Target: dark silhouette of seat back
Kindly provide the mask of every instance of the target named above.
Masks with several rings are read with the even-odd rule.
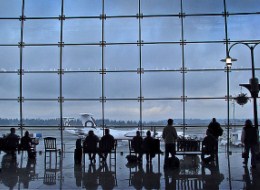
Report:
[[[45,153],[47,151],[57,151],[56,140],[56,138],[52,137],[48,137],[44,138]]]

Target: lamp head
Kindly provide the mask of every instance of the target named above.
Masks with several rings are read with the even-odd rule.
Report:
[[[225,58],[227,59],[221,59],[221,61],[226,63],[226,66],[230,68],[232,66],[232,62],[235,61],[237,61],[237,59],[231,58],[229,55]]]

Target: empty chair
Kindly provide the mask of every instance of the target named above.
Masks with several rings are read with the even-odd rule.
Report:
[[[57,152],[58,150],[56,144],[56,138],[52,137],[48,137],[44,138],[45,156],[45,160],[46,160],[47,152],[49,152],[50,158],[51,161],[51,156],[52,154],[50,153],[54,152],[55,154],[55,158],[57,161]]]

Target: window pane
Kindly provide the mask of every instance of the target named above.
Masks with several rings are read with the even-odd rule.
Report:
[[[87,71],[92,70],[99,71],[101,68],[101,47],[99,46],[65,46],[63,49],[63,67],[65,71],[71,71],[89,70]]]
[[[111,120],[122,121],[129,121],[137,123],[139,122],[140,108],[140,102],[136,101],[106,101],[105,106],[105,110],[104,108],[105,114],[105,124],[108,125],[108,123],[107,119]]]
[[[142,0],[141,3],[141,12],[146,15],[150,15],[167,14],[177,14],[179,13],[181,9],[180,8],[180,0],[159,0],[161,1],[155,0]]]
[[[136,73],[106,73],[105,80],[105,94],[106,98],[135,98],[139,97],[139,79],[138,81],[139,75]]]
[[[61,1],[45,0],[36,0],[38,1],[32,0],[26,0],[25,3],[25,15],[28,17],[48,17],[53,16],[57,17],[57,16],[61,15]]]
[[[187,72],[186,77],[186,95],[189,97],[224,97],[226,94],[226,73],[222,71],[223,72]]]
[[[256,27],[260,25],[260,15],[251,15],[241,16],[235,15],[237,16],[229,16],[228,19],[228,24],[229,29],[228,32],[230,40],[242,40],[240,41],[251,40],[260,39],[260,31]]]
[[[225,38],[224,31],[224,17],[216,16],[199,16],[195,17],[185,17],[184,22],[184,36],[185,40],[190,41],[207,41],[222,40]]]
[[[118,46],[115,45],[111,46],[106,46],[105,49],[104,59],[105,61],[105,66],[107,70],[117,71],[118,70],[137,70],[137,68],[141,67],[139,66],[140,62],[139,57],[139,47],[135,45],[124,45]]]
[[[181,46],[179,44],[177,45],[159,44],[157,45],[146,45],[142,46],[142,67],[146,70],[152,69],[155,70],[161,70],[176,69],[180,69],[182,64],[181,50]]]
[[[28,46],[24,48],[23,49],[23,67],[25,71],[57,71],[59,67],[59,63],[60,49],[56,46],[48,46]]]
[[[98,101],[67,101],[65,100],[63,104],[63,117],[70,117],[81,120],[80,119],[80,114],[83,113],[87,113],[92,114],[98,125],[98,120],[100,120],[102,118],[101,103],[98,99]],[[82,126],[82,123],[79,124]]]
[[[19,78],[20,76],[16,73],[0,73],[0,98],[18,98],[19,96]]]
[[[0,12],[0,17],[17,17],[21,16],[21,5],[22,1],[18,0],[9,0],[7,1],[1,1]]]
[[[233,0],[226,0],[227,10],[227,11],[231,13],[236,12],[259,12],[259,0],[239,0],[241,1]]]
[[[184,13],[189,14],[204,13],[222,13],[224,10],[223,1],[209,0],[195,0],[197,1],[191,0],[186,0],[184,1],[183,2],[183,9]]]
[[[0,113],[0,125],[4,126],[15,125],[19,126],[17,125],[21,122],[19,121],[20,115],[19,113],[20,109],[20,103],[17,101],[0,101],[0,108],[1,106]]]
[[[142,24],[142,32],[141,30],[142,40],[145,42],[157,42],[176,41],[180,41],[181,37],[181,28],[180,21],[179,17],[159,17],[157,18],[145,18],[141,20]]]
[[[59,109],[60,109],[58,101],[24,101],[23,106],[23,115],[26,120],[24,120],[25,125],[30,126],[59,126],[60,124],[60,114]]]
[[[188,69],[207,69],[205,68],[212,69],[221,69],[225,68],[226,64],[225,62],[221,62],[220,60],[225,58],[226,57],[225,46],[223,43],[219,44],[208,44],[205,43],[201,44],[189,44],[185,45],[185,67]]]
[[[154,73],[146,72],[142,75],[142,90],[144,98],[179,98],[182,94],[182,81],[181,74],[178,72],[158,72]]]
[[[105,31],[104,33],[105,37],[105,41],[108,43],[131,42],[137,42],[138,38],[138,19],[134,18],[117,18],[119,19],[113,18],[115,19],[106,19],[105,22]]]
[[[98,73],[65,73],[63,76],[63,97],[66,98],[97,98],[101,97],[101,75]]]
[[[159,124],[157,125],[164,125],[168,124],[166,123],[169,118],[176,119],[182,118],[183,112],[182,113],[183,107],[183,103],[179,100],[175,100],[171,101],[167,100],[152,101],[146,100],[143,103],[143,121],[148,122],[154,122]],[[175,125],[178,123],[174,122],[174,126]]]
[[[0,50],[1,63],[0,70],[1,72],[10,71],[17,71],[20,67],[20,49],[16,47],[10,47],[6,46],[2,47],[1,45]]]
[[[42,74],[36,73],[38,74],[33,73],[35,74],[25,74],[23,78],[23,94],[24,98],[53,98],[57,99],[59,96],[59,76],[57,73],[47,74]]]
[[[64,13],[67,17],[74,16],[100,16],[102,13],[102,0],[94,0],[96,1],[90,0],[65,0],[64,3]]]
[[[0,44],[13,44],[18,45],[18,42],[20,42],[20,38],[21,24],[19,20],[0,20],[0,29],[1,27],[0,34]]]
[[[102,38],[101,31],[102,31],[101,26],[101,20],[99,19],[72,19],[70,20],[68,19],[64,21],[64,42],[67,43],[98,43],[100,42]]]
[[[251,95],[249,91],[244,87],[241,87],[240,84],[247,84],[251,83],[249,81],[252,77],[252,72],[249,70],[245,71],[234,71],[230,72],[230,94],[231,92],[232,96],[236,96],[241,92],[246,93],[248,97],[251,97]],[[257,74],[256,76],[258,77]]]
[[[57,20],[30,20],[28,18],[24,24],[24,40],[26,44],[33,43],[35,44],[40,43],[45,43],[43,44],[51,43],[55,43],[57,44],[60,40],[60,22],[57,18]]]
[[[130,0],[125,1],[119,0],[110,0],[105,2],[105,14],[108,16],[128,15],[136,15],[138,12],[138,0]]]
[[[218,119],[219,118],[226,118],[227,112],[227,102],[224,100],[188,100],[185,105],[186,106],[185,110],[186,116],[187,119],[191,119],[195,118],[202,119],[209,119],[214,117]],[[187,123],[190,124],[192,123]]]

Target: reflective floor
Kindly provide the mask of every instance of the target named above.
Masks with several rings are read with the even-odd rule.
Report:
[[[250,165],[243,168],[241,154],[239,151],[232,153],[229,157],[223,152],[219,152],[219,167],[214,164],[204,165],[201,162],[199,157],[179,156],[180,160],[180,168],[173,170],[163,170],[163,161],[164,157],[162,154],[159,161],[157,155],[153,160],[151,164],[147,165],[145,160],[143,164],[136,165],[127,163],[126,156],[128,153],[126,148],[124,152],[118,151],[116,161],[108,159],[107,164],[101,164],[97,159],[97,163],[91,164],[86,156],[85,164],[77,165],[74,164],[74,155],[73,150],[60,155],[58,154],[56,159],[55,153],[47,154],[38,152],[36,160],[28,160],[26,151],[18,154],[16,160],[2,151],[0,155],[1,161],[0,184],[0,189],[212,189],[260,189],[260,167],[258,164],[256,169],[250,170]]]

